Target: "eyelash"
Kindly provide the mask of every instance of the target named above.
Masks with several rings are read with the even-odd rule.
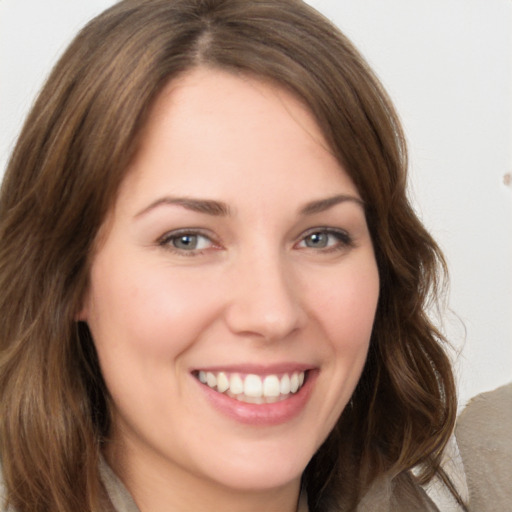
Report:
[[[157,245],[182,256],[190,257],[203,254],[205,250],[212,248],[220,248],[210,235],[200,230],[190,229],[182,229],[170,232],[165,234],[157,240]],[[294,246],[305,243],[308,238],[317,235],[326,235],[329,237],[333,237],[337,240],[333,245],[324,247],[317,248],[308,246],[301,247],[301,249],[310,249],[314,251],[325,253],[331,253],[341,251],[354,246],[354,242],[349,233],[344,230],[326,227],[315,227],[302,234],[300,239]],[[177,247],[173,244],[178,240],[186,237],[199,237],[209,240],[210,247],[189,250]]]

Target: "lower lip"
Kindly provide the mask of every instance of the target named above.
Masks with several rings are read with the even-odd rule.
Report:
[[[238,422],[250,425],[261,426],[269,426],[282,424],[287,422],[298,416],[305,407],[310,395],[317,376],[317,371],[309,370],[307,378],[303,385],[297,393],[291,394],[289,398],[278,402],[266,404],[253,404],[240,401],[218,392],[203,384],[194,378],[205,396],[215,409],[232,419]]]

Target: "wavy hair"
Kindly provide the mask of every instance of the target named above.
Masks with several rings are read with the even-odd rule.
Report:
[[[119,186],[138,147],[141,132],[156,97],[169,81],[200,65],[263,78],[291,91],[311,109],[333,152],[353,180],[364,202],[380,275],[381,292],[367,361],[359,384],[335,428],[306,468],[303,478],[311,512],[352,509],[373,481],[384,474],[409,482],[409,469],[420,464],[422,483],[439,473],[440,456],[453,427],[456,409],[454,382],[443,337],[426,315],[429,304],[440,293],[446,266],[440,251],[411,208],[406,192],[407,155],[401,126],[390,100],[367,64],[343,34],[315,10],[298,0],[123,0],[90,22],[76,37],[53,70],[28,117],[8,165],[0,196],[0,448],[8,502],[19,512],[98,512],[108,507],[97,469],[103,443],[110,432],[109,400],[88,328],[75,320],[88,283],[92,250],[99,229],[114,202]]]

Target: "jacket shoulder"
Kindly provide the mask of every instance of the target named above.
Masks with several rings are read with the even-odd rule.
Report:
[[[466,475],[469,491],[469,498],[470,510],[485,510],[489,512],[510,510],[512,506],[512,487],[509,482],[512,471],[512,382],[493,391],[481,394],[471,400],[461,414],[456,427],[456,436]]]

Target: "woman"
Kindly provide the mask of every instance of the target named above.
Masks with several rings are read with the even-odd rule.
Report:
[[[420,486],[436,475],[458,496],[439,466],[441,454],[453,428],[456,405],[453,379],[442,338],[424,312],[428,301],[436,296],[444,263],[440,252],[411,209],[406,196],[406,153],[400,125],[385,92],[351,43],[313,9],[298,1],[184,0],[124,0],[85,26],[56,66],[26,122],[6,173],[0,200],[2,337],[0,442],[7,503],[16,511],[179,510],[377,510],[436,510]]]

